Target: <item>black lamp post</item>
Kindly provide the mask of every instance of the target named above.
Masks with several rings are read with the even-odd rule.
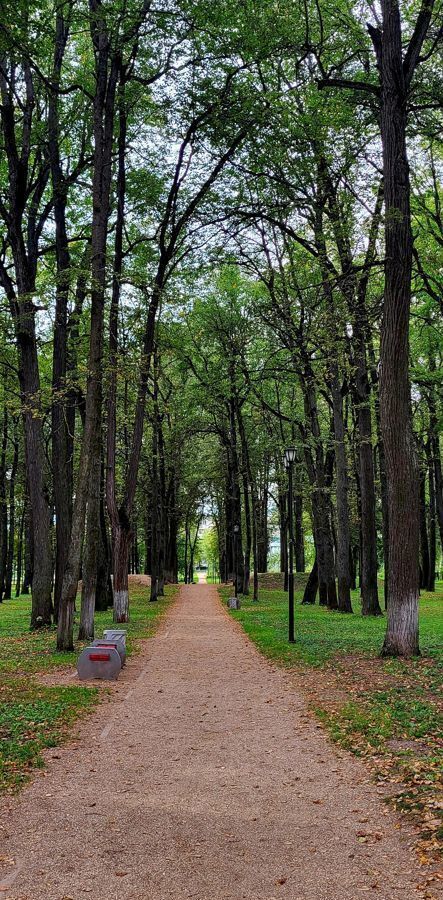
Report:
[[[238,564],[238,541],[239,525],[235,523],[233,527],[234,539],[234,596],[237,600],[238,594],[238,574],[237,570]]]
[[[295,643],[294,618],[294,533],[293,510],[293,467],[296,456],[296,449],[293,447],[288,447],[285,451],[284,456],[285,462],[288,472],[288,511],[289,533],[289,568],[288,589],[289,611],[289,629],[288,638],[291,643]]]

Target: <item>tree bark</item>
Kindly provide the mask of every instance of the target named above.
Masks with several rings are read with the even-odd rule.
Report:
[[[315,604],[319,584],[318,577],[318,569],[317,556],[316,554],[314,561],[308,580],[306,584],[302,601],[302,604]]]
[[[94,640],[94,617],[96,596],[98,565],[98,556],[101,537],[100,532],[100,481],[101,459],[100,448],[96,448],[90,472],[90,480],[88,494],[86,523],[82,570],[82,590],[79,632],[79,640]]]
[[[8,545],[7,510],[6,469],[7,469],[6,458],[8,443],[8,423],[9,419],[6,405],[5,403],[3,413],[3,419],[2,438],[0,458],[0,601],[2,603],[5,586]]]
[[[380,124],[382,141],[385,207],[385,250],[386,254],[384,303],[380,355],[380,414],[387,475],[389,529],[389,553],[387,629],[382,652],[384,656],[411,656],[419,653],[418,620],[419,574],[419,510],[417,461],[415,456],[412,429],[409,372],[409,347],[408,340],[411,291],[412,253],[412,236],[410,216],[410,183],[406,144],[407,96],[412,73],[408,73],[403,58],[401,21],[398,0],[382,0],[383,28],[379,45],[375,43],[381,79],[381,107]]]
[[[436,511],[435,488],[435,473],[429,438],[426,444],[426,454],[428,475],[429,493],[429,570],[428,581],[426,585],[426,589],[431,592],[435,592],[436,555]]]
[[[24,578],[21,593],[28,596],[32,581],[32,577],[34,561],[34,549],[32,517],[32,512],[28,493],[26,493],[25,506],[25,542],[24,565]]]
[[[420,588],[426,588],[429,582],[430,572],[430,557],[428,537],[426,501],[426,478],[424,470],[420,470],[420,483],[419,487],[420,507]]]
[[[68,302],[71,264],[66,223],[67,188],[63,173],[60,156],[59,119],[59,93],[54,89],[49,92],[48,107],[48,144],[54,205],[56,260],[57,267],[55,317],[53,345],[52,398],[52,421],[51,426],[52,448],[52,474],[56,524],[56,542],[54,596],[54,619],[57,620],[69,544],[72,510],[72,480],[67,476],[69,449],[68,421],[66,413],[66,388],[68,321]],[[69,21],[72,8],[70,4],[62,3],[57,7],[56,18],[52,81],[54,87],[59,84],[63,59],[69,32]]]
[[[8,537],[8,544],[6,561],[5,582],[4,599],[10,599],[12,595],[13,569],[15,545],[15,490],[19,456],[19,443],[17,431],[17,422],[14,423],[13,454],[9,486],[9,514]]]
[[[80,568],[81,553],[87,501],[87,495],[94,448],[101,425],[102,401],[102,364],[107,235],[111,181],[115,97],[119,68],[119,60],[116,54],[112,51],[101,0],[90,0],[90,29],[95,53],[96,85],[93,108],[94,122],[94,153],[92,194],[93,210],[91,248],[91,298],[90,331],[85,419],[72,520],[68,559],[63,580],[57,635],[57,649],[62,650],[73,650],[73,639],[74,607]]]
[[[294,518],[295,524],[295,564],[296,572],[305,573],[305,555],[304,540],[303,517],[303,497],[301,491],[296,493],[295,498],[295,514]]]
[[[36,220],[40,202],[47,184],[48,176],[45,166],[32,172],[30,167],[31,147],[31,127],[35,104],[33,75],[28,59],[23,59],[21,75],[24,88],[20,106],[20,117],[24,113],[25,128],[20,124],[21,134],[17,135],[14,88],[17,75],[15,61],[10,61],[8,79],[3,68],[0,75],[1,115],[4,148],[9,180],[9,208],[4,217],[15,270],[15,287],[4,264],[0,262],[0,282],[8,300],[14,325],[18,356],[19,379],[25,440],[25,456],[30,505],[32,509],[34,556],[32,591],[31,628],[50,625],[52,608],[52,579],[53,575],[49,499],[47,485],[39,371],[35,319],[36,311],[32,300],[35,293],[39,233]],[[27,210],[27,198],[31,194],[32,202]]]
[[[331,389],[333,408],[336,481],[337,532],[337,569],[338,591],[338,611],[346,613],[352,613],[351,594],[351,578],[349,565],[350,543],[349,509],[348,504],[348,470],[345,443],[345,434],[343,416],[343,400],[339,383],[338,366],[332,362],[331,371]]]

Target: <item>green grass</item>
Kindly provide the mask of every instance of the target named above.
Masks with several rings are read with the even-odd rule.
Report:
[[[420,600],[420,642],[422,657],[411,660],[380,660],[379,655],[386,626],[386,618],[361,617],[357,593],[353,597],[354,615],[345,615],[317,606],[301,606],[302,591],[296,594],[295,628],[296,642],[288,645],[288,595],[281,591],[261,591],[258,604],[242,597],[241,610],[229,612],[241,625],[263,654],[279,665],[294,668],[301,672],[317,671],[318,675],[306,680],[306,690],[313,710],[328,729],[332,738],[347,749],[370,760],[377,778],[397,784],[394,800],[399,808],[415,816],[422,826],[421,854],[438,853],[443,843],[442,803],[443,741],[443,719],[441,701],[443,677],[443,584],[439,583],[435,594],[423,594]],[[232,589],[223,587],[220,592],[224,601],[230,596]],[[344,699],[337,701],[337,690]]]
[[[77,643],[75,653],[57,653],[55,649],[56,634],[54,627],[35,632],[29,632],[31,598],[23,597],[0,604],[0,792],[16,790],[30,777],[33,768],[43,766],[42,750],[59,745],[69,734],[73,724],[97,703],[101,694],[100,689],[75,683],[69,686],[40,684],[37,677],[74,665],[84,643]],[[149,603],[149,588],[133,585],[130,596],[130,621],[126,626],[128,634],[127,645],[128,655],[137,651],[137,640],[152,635],[158,622],[176,591],[174,587],[167,587],[166,597],[153,604]],[[106,627],[112,627],[112,609],[102,613],[96,613],[95,628],[98,637]]]
[[[69,726],[95,704],[99,692],[97,688],[75,686],[69,687],[49,687],[40,685],[33,679],[9,678],[0,691],[0,791],[13,790],[18,788],[28,779],[33,768],[43,766],[42,749],[56,746],[69,734]]]
[[[261,590],[258,604],[247,598],[241,598],[242,605],[240,611],[232,611],[233,617],[239,620],[247,634],[251,637],[264,654],[287,666],[299,661],[305,662],[312,666],[321,666],[337,655],[360,653],[375,654],[380,651],[386,626],[385,618],[361,617],[357,591],[353,596],[354,615],[346,615],[329,611],[322,606],[301,606],[302,591],[296,593],[295,620],[296,643],[288,645],[288,597],[286,592]],[[441,659],[443,652],[443,584],[440,591],[435,594],[423,594],[420,603],[420,638],[422,654]],[[222,587],[220,592],[225,601],[231,595],[231,588]]]

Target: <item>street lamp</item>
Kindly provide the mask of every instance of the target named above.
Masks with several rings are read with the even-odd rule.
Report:
[[[237,600],[238,594],[238,575],[237,571],[238,563],[238,535],[240,528],[239,524],[234,524],[233,528],[234,538],[234,596]]]
[[[293,511],[293,467],[296,457],[296,449],[293,447],[288,447],[284,453],[284,458],[288,473],[288,509],[289,531],[289,566],[288,589],[289,611],[289,631],[288,638],[290,643],[295,643],[294,620],[294,534]]]

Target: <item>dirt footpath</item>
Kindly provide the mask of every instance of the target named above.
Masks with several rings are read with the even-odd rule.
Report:
[[[407,841],[359,762],[332,747],[309,715],[286,674],[269,665],[225,613],[212,585],[186,585],[155,637],[148,642],[145,657],[124,675],[117,694],[81,727],[81,740],[54,752],[45,776],[40,776],[16,799],[4,802],[2,811],[0,897],[16,900],[181,900],[324,900],[355,900],[369,896],[383,900],[407,900],[424,896],[416,886],[423,878]]]

